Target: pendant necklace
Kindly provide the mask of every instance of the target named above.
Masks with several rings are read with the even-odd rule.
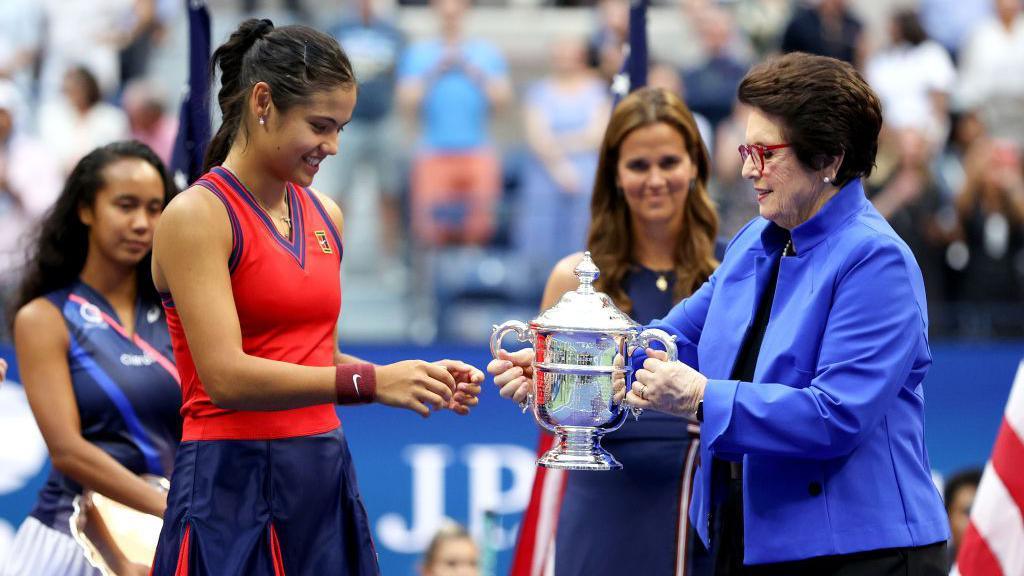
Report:
[[[275,214],[268,208],[262,202],[254,193],[252,195],[259,205],[268,215],[285,223],[290,232],[292,226],[290,214],[289,192],[286,189],[285,194],[285,201],[286,209],[289,210],[287,215],[282,216]]]

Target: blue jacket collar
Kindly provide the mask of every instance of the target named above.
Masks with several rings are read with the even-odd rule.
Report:
[[[842,187],[817,213],[805,222],[793,229],[791,234],[794,248],[797,254],[806,252],[828,237],[844,222],[863,209],[868,202],[860,178],[855,178]],[[774,223],[769,222],[760,235],[766,254],[780,250],[791,235],[787,231]]]

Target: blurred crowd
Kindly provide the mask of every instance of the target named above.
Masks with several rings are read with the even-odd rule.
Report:
[[[348,0],[336,12],[295,0],[272,2],[296,22],[305,22],[334,34],[352,59],[361,88],[353,119],[341,136],[341,151],[315,185],[347,209],[359,195],[373,220],[353,225],[372,235],[371,271],[408,270],[393,280],[428,303],[440,338],[475,338],[515,310],[535,310],[545,277],[559,258],[583,248],[597,153],[612,103],[611,87],[619,79],[628,31],[629,1],[553,2],[589,21],[590,33],[556,35],[535,67],[544,73],[516,74],[503,46],[472,33],[466,23],[474,9],[469,0],[402,2],[384,8],[375,0]],[[678,0],[670,12],[686,22],[692,36],[678,40],[697,51],[684,68],[673,62],[651,61],[649,83],[677,91],[695,114],[714,162],[711,189],[721,219],[720,236],[727,238],[758,212],[750,185],[741,178],[737,146],[744,141],[746,110],[736,104],[734,92],[750,65],[778,51],[806,51],[851,61],[875,89],[884,106],[885,123],[876,167],[867,187],[874,203],[911,247],[925,275],[933,337],[991,339],[1024,337],[1024,6],[1022,0],[922,0],[858,3],[848,0]],[[180,21],[184,0],[5,0],[0,2],[0,301],[6,301],[17,280],[26,234],[58,194],[69,168],[94,146],[131,136],[148,144],[167,162],[178,124],[173,116],[183,86],[162,85],[160,71],[150,70],[151,55],[173,39],[167,28]],[[400,15],[407,3],[430,11],[430,30],[402,27]],[[212,8],[227,4],[241,17],[264,9],[256,0],[210,2]],[[496,137],[497,127],[515,122],[514,139]]]

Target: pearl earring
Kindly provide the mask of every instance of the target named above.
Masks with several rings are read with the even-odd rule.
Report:
[[[831,179],[828,175],[823,178],[823,182],[827,184],[831,183]]]
[[[261,126],[264,126],[266,123],[266,116],[260,116],[258,121]]]

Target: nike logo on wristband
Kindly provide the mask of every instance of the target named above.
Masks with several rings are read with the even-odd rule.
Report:
[[[361,375],[359,374],[355,374],[352,378],[353,384],[355,388],[357,395],[357,397],[361,399],[361,393],[360,393],[358,381]]]

